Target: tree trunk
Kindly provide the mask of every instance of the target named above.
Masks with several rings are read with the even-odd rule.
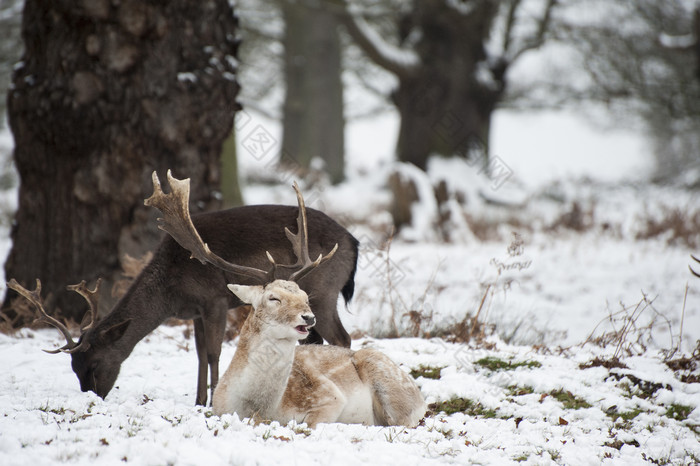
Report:
[[[223,144],[221,156],[221,190],[223,207],[228,208],[240,206],[244,204],[243,196],[240,188],[237,157],[236,142],[236,132],[235,127]]]
[[[425,170],[428,157],[432,154],[451,156],[456,154],[486,164],[487,160],[490,122],[492,113],[504,90],[503,76],[491,82],[480,82],[479,66],[486,66],[483,62],[486,58],[485,46],[497,8],[496,2],[476,2],[469,15],[455,14],[454,9],[447,7],[444,0],[424,0],[415,2],[415,7],[405,19],[402,27],[409,31],[417,27],[422,33],[415,50],[420,58],[419,65],[409,73],[399,74],[399,87],[392,96],[401,118],[397,150],[399,161],[412,163]]]
[[[15,159],[21,180],[18,211],[12,233],[13,247],[5,266],[6,276],[29,286],[37,276],[42,281],[48,309],[58,307],[63,315],[78,320],[84,308],[82,301],[64,290],[67,284],[104,277],[102,309],[110,305],[109,286],[119,275],[119,257],[126,253],[136,257],[153,248],[161,236],[155,227],[156,213],[142,205],[151,192],[150,172],[157,170],[162,178],[169,167],[177,177],[192,179],[191,208],[193,212],[219,207],[219,159],[222,143],[231,132],[238,86],[235,80],[236,31],[238,23],[227,0],[200,2],[177,0],[166,2],[134,0],[84,0],[79,2],[48,0],[26,0],[21,33],[26,47],[22,65],[16,70],[8,100],[9,123],[15,138]],[[4,308],[10,305],[15,294],[7,294]]]
[[[344,135],[343,90],[341,78],[341,49],[338,31],[338,20],[334,14],[322,8],[313,8],[285,1],[281,4],[285,23],[285,68],[286,93],[283,111],[283,121],[282,162],[296,170],[304,171],[308,169],[313,158],[321,158],[325,163],[325,169],[334,183],[342,181],[344,174]]]

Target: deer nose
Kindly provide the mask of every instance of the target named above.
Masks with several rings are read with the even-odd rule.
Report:
[[[316,321],[315,316],[311,315],[301,315],[302,318],[305,322],[308,328],[314,326]]]

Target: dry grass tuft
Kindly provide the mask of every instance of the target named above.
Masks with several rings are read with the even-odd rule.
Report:
[[[647,239],[665,236],[666,240],[669,245],[680,245],[695,249],[700,246],[700,209],[693,212],[684,211],[677,207],[664,209],[664,215],[660,219],[649,217],[644,220],[644,227],[636,234],[636,239]]]
[[[615,348],[612,359],[619,359],[622,355],[629,356],[643,354],[652,340],[655,327],[662,321],[664,325],[668,327],[669,334],[673,335],[671,325],[667,318],[660,313],[653,307],[653,300],[645,294],[635,306],[626,306],[620,302],[621,309],[614,313],[610,311],[608,317],[599,322],[588,337],[580,346],[590,343],[604,348],[614,344]],[[638,325],[638,321],[644,313],[653,313],[652,317],[647,325]],[[598,327],[605,322],[609,323],[611,330],[595,337]]]
[[[563,229],[567,229],[581,233],[591,229],[595,226],[595,209],[594,204],[584,209],[578,201],[574,201],[571,205],[570,209],[561,213],[557,219],[548,227],[548,230],[553,231],[557,231]]]

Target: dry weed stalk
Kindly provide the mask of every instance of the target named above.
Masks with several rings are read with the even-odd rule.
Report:
[[[410,335],[414,337],[431,338],[430,332],[424,330],[425,323],[432,323],[433,312],[429,305],[426,306],[426,302],[427,296],[433,287],[436,276],[441,264],[439,263],[428,282],[421,296],[410,305],[408,305],[396,288],[393,281],[394,274],[392,273],[393,263],[390,259],[391,246],[393,239],[393,231],[387,242],[385,261],[385,269],[387,285],[387,290],[391,311],[391,317],[390,321],[391,329],[391,333],[390,337],[398,337],[402,335],[397,324],[397,315],[401,314],[401,320],[408,319],[410,328]]]
[[[649,344],[653,339],[653,331],[657,324],[657,318],[661,318],[665,323],[671,336],[671,347],[673,347],[672,327],[670,321],[653,306],[654,299],[650,299],[646,294],[642,292],[642,298],[635,306],[626,306],[620,302],[621,309],[614,313],[610,311],[607,317],[601,320],[594,328],[587,338],[580,346],[590,343],[604,348],[614,343],[615,348],[612,358],[619,359],[623,354],[629,356],[643,354],[647,349]],[[638,320],[648,309],[654,314],[648,324],[644,326],[638,326]],[[594,336],[599,326],[605,322],[610,322],[612,330],[599,336]]]
[[[486,323],[495,295],[500,292],[507,293],[513,283],[513,279],[503,279],[502,275],[505,270],[521,271],[530,267],[532,263],[530,260],[525,261],[515,260],[524,254],[524,240],[518,232],[512,232],[512,238],[507,248],[508,257],[504,262],[493,257],[489,263],[496,268],[497,274],[493,280],[482,284],[484,290],[481,296],[478,307],[473,315],[466,314],[462,321],[458,322],[444,332],[446,339],[452,342],[468,343],[473,341],[480,345],[485,344],[486,338],[495,331],[496,325]]]

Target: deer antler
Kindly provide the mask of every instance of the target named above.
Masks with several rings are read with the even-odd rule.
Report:
[[[299,214],[297,220],[298,231],[296,235],[292,234],[288,228],[285,228],[285,233],[292,245],[294,253],[297,257],[297,263],[290,267],[302,267],[292,274],[289,279],[291,281],[298,281],[320,264],[332,258],[338,248],[337,242],[334,247],[325,257],[321,253],[316,260],[312,261],[309,256],[307,219],[304,200],[298,185],[295,180],[293,187],[296,193],[299,209]]]
[[[167,175],[168,181],[171,188],[171,193],[167,195],[162,191],[160,181],[155,170],[152,175],[154,190],[153,195],[144,201],[144,205],[156,207],[163,213],[164,217],[158,219],[160,229],[168,233],[185,249],[191,253],[191,257],[198,260],[203,264],[210,263],[221,269],[253,278],[266,283],[272,275],[272,270],[266,271],[250,267],[242,266],[230,263],[212,252],[206,243],[204,243],[193,224],[189,212],[189,199],[190,179],[179,180],[173,177],[169,169]]]
[[[697,277],[700,278],[700,274],[697,272],[689,265],[690,266],[688,266],[692,274]],[[700,263],[700,259],[691,254],[691,256],[696,262]]]
[[[88,289],[85,279],[78,284],[74,285],[69,285],[66,289],[77,292],[79,294],[88,302],[89,308],[90,321],[88,323],[85,327],[81,327],[81,331],[84,332],[93,327],[97,320],[98,300],[98,293],[101,283],[101,279],[98,279],[93,290]]]
[[[43,306],[41,295],[41,283],[39,279],[36,279],[36,286],[34,291],[30,291],[23,287],[13,278],[6,285],[15,291],[34,305],[40,315],[35,321],[43,321],[57,328],[63,335],[67,342],[63,347],[53,350],[42,350],[48,353],[55,354],[60,352],[73,353],[87,348],[89,344],[84,341],[79,344],[74,341],[69,331],[65,325],[53,317],[47,314]],[[67,288],[77,291],[87,300],[90,307],[91,322],[82,330],[84,331],[91,327],[94,323],[96,312],[96,305],[97,301],[94,295],[97,291],[99,286],[99,279],[98,283],[93,291],[89,291],[85,285],[85,280],[78,285],[72,285]],[[88,293],[90,297],[86,296]]]
[[[278,267],[291,268],[301,268],[290,276],[290,280],[299,280],[314,268],[332,257],[337,249],[338,245],[326,256],[320,255],[316,261],[311,261],[308,252],[308,237],[305,205],[298,185],[294,182],[294,187],[299,205],[299,215],[297,220],[298,232],[295,236],[285,227],[285,232],[293,247],[298,262],[293,265],[277,265],[270,253],[265,252],[272,267],[267,271],[255,268],[230,263],[212,252],[206,243],[202,239],[193,225],[189,211],[189,179],[179,180],[173,177],[169,169],[167,175],[171,189],[171,193],[166,195],[162,190],[160,181],[155,170],[152,176],[154,191],[153,195],[144,201],[145,205],[156,207],[163,213],[164,217],[159,219],[159,228],[170,234],[180,245],[191,253],[191,257],[196,259],[203,263],[209,263],[223,270],[254,278],[261,283],[269,283],[275,279]]]

